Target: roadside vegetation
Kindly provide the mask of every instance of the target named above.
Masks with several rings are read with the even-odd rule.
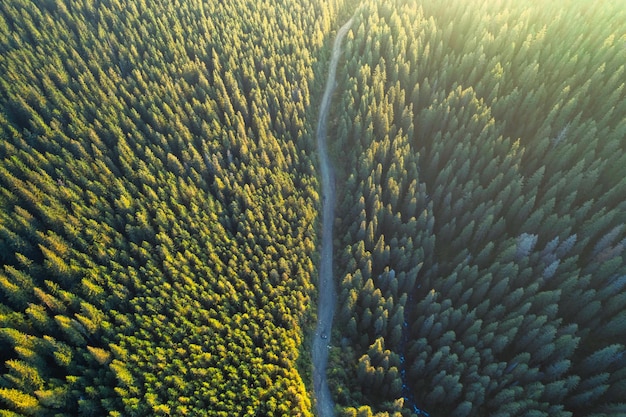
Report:
[[[341,415],[522,416],[618,416],[625,415],[626,363],[626,266],[624,259],[626,240],[626,93],[625,89],[626,31],[624,10],[614,3],[479,1],[414,2],[365,0],[346,39],[345,62],[339,66],[335,128],[338,170],[344,172],[339,187],[336,263],[340,279],[338,325],[330,368]]]
[[[153,415],[202,415],[213,416],[260,415],[311,415],[311,398],[296,367],[302,348],[304,328],[315,295],[314,286],[319,194],[314,155],[314,131],[317,103],[311,102],[319,56],[323,54],[337,11],[337,2],[301,1],[44,1],[8,0],[0,4],[0,409],[0,416]]]

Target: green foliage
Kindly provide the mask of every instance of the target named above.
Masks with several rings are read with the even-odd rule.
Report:
[[[352,1],[159,1],[122,3],[116,0],[36,2],[9,0],[0,5],[0,380],[0,415],[311,415],[311,402],[304,383],[310,374],[304,335],[311,322],[319,200],[313,137],[316,104],[325,80],[323,69],[331,30],[349,9],[357,10],[341,62],[331,130],[339,172],[336,245],[341,343],[331,350],[330,384],[343,416],[449,415],[454,416],[623,416],[626,385],[626,264],[626,164],[625,13],[615,2],[587,5],[573,0],[557,3],[378,0]]]
[[[311,401],[296,367],[311,303],[318,200],[317,183],[312,155],[315,112],[310,97],[323,85],[323,54],[340,5],[338,1],[152,1],[148,2],[8,0],[0,5],[0,340],[0,415],[311,415]]]
[[[346,41],[344,60],[340,67],[334,124],[336,164],[342,174],[337,215],[339,245],[336,260],[340,273],[339,324],[347,338],[331,365],[345,370],[331,374],[339,405],[348,416],[384,412],[389,401],[403,400],[403,413],[463,416],[545,415],[556,416],[619,415],[626,379],[624,246],[625,242],[624,166],[626,97],[624,86],[626,43],[623,9],[608,1],[591,7],[575,1],[547,4],[508,1],[486,2],[423,2],[366,0],[358,10]]]

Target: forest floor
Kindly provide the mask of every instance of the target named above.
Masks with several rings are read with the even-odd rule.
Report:
[[[327,383],[326,372],[332,325],[337,298],[333,274],[333,227],[336,196],[334,171],[329,159],[326,141],[328,113],[335,84],[336,71],[341,49],[341,42],[351,26],[353,19],[351,18],[338,31],[334,42],[325,90],[320,108],[317,129],[317,141],[322,179],[322,187],[323,203],[321,252],[319,272],[318,295],[318,320],[312,348],[313,377],[314,389],[318,417],[327,417],[334,416],[334,406]]]

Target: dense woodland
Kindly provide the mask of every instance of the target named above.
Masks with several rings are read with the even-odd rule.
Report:
[[[626,415],[626,72],[626,13],[617,2],[564,2],[366,0],[359,3],[336,0],[170,0],[140,1],[106,0],[8,0],[0,3],[0,416],[149,415],[264,416],[312,416],[308,338],[313,333],[320,197],[314,131],[334,30],[355,13],[339,67],[329,138],[339,176],[335,260],[339,300],[329,372],[338,416],[498,416],[616,417]]]
[[[626,15],[620,2],[433,1],[429,2],[367,0],[357,12],[345,45],[344,63],[340,65],[334,125],[338,168],[343,170],[339,196],[336,264],[340,281],[339,322],[331,368],[336,396],[345,416],[395,415],[468,416],[626,416],[626,197]]]
[[[319,196],[313,138],[317,106],[311,103],[312,90],[324,88],[325,62],[338,7],[334,1],[230,1],[7,0],[0,5],[0,416],[105,415],[312,416],[311,396],[302,381],[308,374],[306,357],[299,360],[313,305]]]

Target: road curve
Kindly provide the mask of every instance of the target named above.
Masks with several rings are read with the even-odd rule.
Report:
[[[336,303],[336,292],[333,274],[333,234],[334,212],[336,198],[335,191],[335,179],[334,172],[329,160],[326,141],[328,113],[335,84],[336,71],[340,53],[341,43],[353,21],[352,17],[338,31],[334,42],[325,90],[319,112],[319,118],[317,128],[317,142],[322,178],[322,227],[318,290],[318,320],[312,348],[313,379],[317,413],[317,417],[329,417],[334,416],[334,405],[327,382],[326,373],[331,330]]]

